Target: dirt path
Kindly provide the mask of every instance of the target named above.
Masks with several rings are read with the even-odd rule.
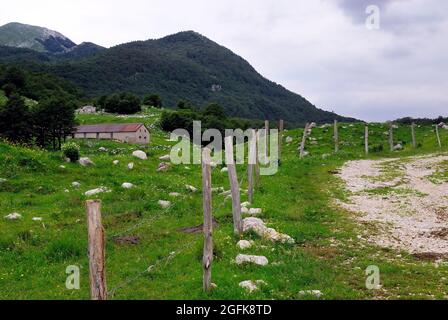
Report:
[[[340,177],[345,181],[347,188],[350,192],[347,202],[340,204],[345,208],[355,213],[360,221],[375,224],[375,231],[369,232],[369,240],[381,246],[402,249],[414,254],[427,255],[434,257],[448,257],[448,155],[431,156],[373,161],[368,160],[352,161],[345,164],[341,171]]]

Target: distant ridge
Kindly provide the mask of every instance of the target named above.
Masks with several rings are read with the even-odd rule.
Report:
[[[215,102],[223,106],[229,116],[247,118],[277,120],[281,118],[292,123],[302,123],[310,121],[321,122],[328,122],[336,119],[342,121],[354,121],[355,119],[344,117],[317,108],[302,96],[292,92],[260,75],[248,62],[228,49],[194,31],[186,31],[153,40],[131,42],[106,49],[91,43],[86,43],[76,46],[67,38],[56,32],[51,33],[50,39],[68,44],[56,50],[43,52],[34,48],[27,48],[38,51],[35,55],[30,50],[5,47],[4,25],[0,31],[0,62],[9,63],[19,62],[33,70],[51,73],[74,83],[85,92],[88,97],[97,97],[119,91],[127,91],[142,96],[149,93],[156,93],[160,94],[166,107],[175,107],[180,100],[186,100],[199,107]],[[9,30],[9,38],[14,38]]]

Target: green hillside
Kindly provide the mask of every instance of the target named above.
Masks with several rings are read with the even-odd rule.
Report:
[[[408,254],[380,248],[357,238],[367,227],[355,223],[351,214],[334,205],[334,199],[344,199],[346,194],[340,180],[332,173],[346,161],[365,158],[362,144],[363,124],[341,124],[341,152],[333,155],[332,131],[329,127],[315,128],[310,136],[319,142],[308,146],[311,155],[300,161],[296,151],[303,130],[290,130],[284,135],[293,138],[293,144],[285,145],[283,163],[277,175],[261,178],[260,186],[256,189],[254,207],[263,208],[262,218],[272,227],[293,237],[296,245],[283,245],[266,242],[251,234],[244,236],[257,244],[249,254],[265,255],[270,261],[268,267],[238,266],[233,262],[238,252],[232,226],[231,203],[218,193],[213,195],[213,213],[218,223],[214,231],[215,257],[213,268],[213,281],[218,287],[209,295],[203,294],[201,258],[203,241],[202,234],[183,233],[180,229],[200,225],[202,221],[202,192],[190,193],[185,190],[185,184],[201,187],[200,165],[175,165],[166,173],[156,173],[160,157],[168,153],[173,143],[167,141],[168,135],[156,128],[160,111],[152,110],[145,114],[113,119],[111,115],[81,115],[78,119],[81,123],[118,122],[143,122],[152,128],[152,144],[146,148],[106,141],[80,141],[82,156],[89,156],[96,166],[85,168],[63,161],[60,153],[21,148],[0,142],[0,179],[0,221],[0,299],[88,299],[88,262],[86,256],[87,235],[84,203],[87,198],[83,192],[103,185],[113,192],[97,195],[103,202],[103,219],[107,240],[107,283],[111,299],[317,299],[312,296],[303,296],[298,293],[303,290],[322,290],[322,299],[378,299],[411,298],[411,294],[444,298],[445,287],[437,285],[441,278],[448,276],[446,268],[441,268]],[[369,158],[398,157],[439,152],[432,127],[418,128],[417,136],[422,146],[414,151],[410,146],[410,131],[406,125],[396,130],[396,139],[405,145],[402,152],[372,152]],[[373,262],[380,267],[384,290],[371,292],[365,288],[365,268]],[[66,268],[71,265],[81,266],[81,290],[65,290]],[[371,128],[372,147],[383,145],[387,151],[386,125],[373,124]],[[237,286],[242,280],[265,280],[266,286],[250,294]],[[227,175],[220,172],[219,167],[213,171],[213,187],[229,188]],[[130,155],[135,148],[145,150],[150,158],[143,162]],[[243,189],[247,189],[246,167],[237,166]],[[8,221],[2,218],[14,211],[24,216],[19,221]],[[173,205],[168,209],[161,209],[158,200],[171,200]],[[448,132],[442,130],[443,152],[447,152]],[[123,182],[133,183],[136,188],[129,190],[120,188]],[[169,192],[180,192],[180,198],[170,198]],[[78,190],[71,185],[74,180],[82,184]],[[129,162],[136,163],[132,172],[126,167]],[[32,217],[41,217],[43,221],[33,221]],[[137,240],[136,244],[128,243],[126,239]],[[115,166],[111,163],[115,160],[121,161]],[[99,151],[102,146],[108,151]]]
[[[176,34],[158,40],[138,41],[117,46],[106,50],[93,45],[81,45],[62,55],[49,55],[18,48],[0,47],[0,62],[17,63],[32,70],[48,72],[70,81],[83,90],[87,96],[92,98],[121,91],[127,91],[143,96],[150,93],[157,93],[162,96],[165,107],[174,108],[180,100],[185,100],[200,108],[210,103],[215,102],[223,106],[229,116],[243,118],[276,120],[282,118],[296,124],[301,124],[307,121],[328,122],[337,119],[343,121],[352,121],[353,119],[341,117],[333,113],[319,109],[303,97],[263,77],[245,60],[228,49],[195,32],[190,31]]]

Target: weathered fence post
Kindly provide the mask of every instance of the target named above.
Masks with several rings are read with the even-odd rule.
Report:
[[[211,283],[213,255],[213,229],[212,212],[211,167],[211,160],[210,149],[204,148],[202,152],[202,176],[203,198],[204,222],[204,239],[203,262],[203,288],[205,292],[209,292],[211,289]]]
[[[412,145],[415,150],[417,146],[416,141],[415,129],[415,125],[414,121],[411,125],[412,142]]]
[[[234,224],[234,234],[241,236],[243,232],[243,229],[241,217],[241,210],[240,189],[237,176],[236,165],[234,160],[233,147],[233,136],[226,136],[225,139],[225,147],[226,163],[228,170],[229,177],[232,195],[233,220]]]
[[[282,152],[283,140],[284,124],[284,120],[280,120],[279,123],[279,133],[278,138],[279,142],[279,165],[281,165],[282,159]]]
[[[369,153],[369,128],[368,124],[365,124],[365,154],[368,155]]]
[[[335,153],[339,152],[339,137],[338,122],[336,119],[334,122],[334,135],[335,149]]]
[[[307,136],[307,132],[309,127],[309,123],[306,123],[304,130],[300,147],[300,158],[301,160],[304,156],[305,146]]]
[[[255,185],[258,187],[260,183],[260,170],[259,153],[258,155],[259,149],[260,137],[259,132],[260,131],[256,130],[256,152],[255,158],[256,162],[255,169]]]
[[[248,194],[249,202],[253,204],[254,190],[254,169],[256,165],[257,159],[257,140],[256,131],[252,129],[250,135],[249,142],[248,173]]]
[[[269,146],[270,128],[270,124],[269,120],[266,120],[265,123],[265,131],[266,137],[265,144],[266,148],[265,146],[266,159],[268,159],[269,155]]]
[[[436,129],[436,134],[438,142],[439,148],[442,148],[441,140],[439,132],[439,127],[436,123],[435,127]]]
[[[107,300],[106,272],[105,265],[105,242],[104,229],[101,220],[101,201],[97,200],[90,200],[86,202],[87,212],[88,240],[89,275],[90,281],[90,292],[92,300]]]
[[[389,139],[390,151],[393,152],[394,150],[394,142],[393,127],[393,123],[390,123],[389,128]]]

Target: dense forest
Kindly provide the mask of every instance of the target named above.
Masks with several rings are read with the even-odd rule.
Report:
[[[121,45],[108,49],[103,49],[92,44],[86,46],[85,50],[78,49],[79,56],[74,52],[61,55],[50,55],[23,49],[0,47],[0,61],[11,63],[17,62],[31,70],[51,73],[72,82],[85,92],[86,96],[91,98],[121,92],[130,92],[137,95],[141,98],[149,92],[161,94],[167,108],[175,108],[179,100],[188,100],[198,106],[206,106],[211,103],[222,105],[230,117],[277,120],[282,118],[294,124],[301,124],[307,121],[330,122],[336,119],[343,121],[352,121],[353,119],[341,117],[333,113],[318,109],[304,98],[263,77],[246,61],[229,50],[195,32],[182,32],[159,40],[138,41]]]

